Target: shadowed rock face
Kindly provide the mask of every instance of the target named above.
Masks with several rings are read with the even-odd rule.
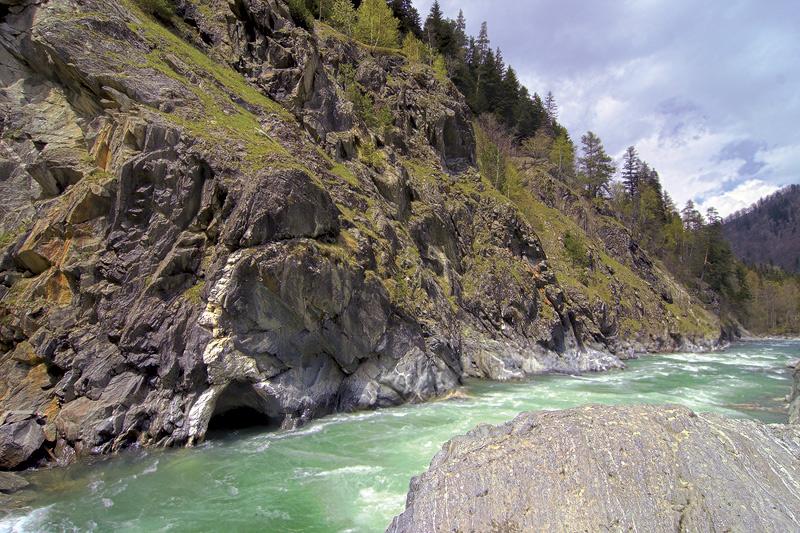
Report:
[[[50,456],[67,463],[76,456],[111,452],[133,444],[175,446],[202,441],[209,424],[241,423],[295,425],[333,411],[371,408],[427,399],[453,391],[465,376],[510,380],[543,371],[578,372],[618,367],[634,348],[675,348],[714,341],[716,323],[703,314],[695,315],[688,293],[672,287],[683,320],[669,310],[660,295],[670,279],[637,251],[625,230],[617,230],[616,261],[637,266],[640,286],[626,291],[623,280],[607,291],[564,290],[530,219],[477,174],[470,110],[452,85],[428,68],[386,51],[373,53],[321,25],[313,35],[295,26],[284,2],[277,0],[176,1],[176,15],[167,26],[136,9],[137,2],[0,0],[0,371],[0,465],[15,469]],[[391,112],[393,123],[381,128],[369,127],[350,101],[340,78],[348,64],[362,94]],[[374,160],[358,157],[368,145],[378,150]],[[683,334],[686,323],[709,335]],[[637,339],[619,338],[622,330],[639,332]]]
[[[522,413],[512,421],[496,427],[483,425],[447,442],[433,460],[428,471],[412,479],[405,512],[394,519],[388,532],[502,531],[797,531],[800,526],[800,429],[793,426],[764,425],[753,421],[732,420],[710,413],[698,415],[680,405],[586,406],[561,411]]]

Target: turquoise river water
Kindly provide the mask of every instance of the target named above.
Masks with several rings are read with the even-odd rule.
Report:
[[[176,531],[361,532],[384,531],[394,515],[402,512],[410,478],[424,470],[445,441],[483,422],[499,424],[526,410],[559,409],[590,403],[616,404],[680,402],[697,411],[715,411],[734,418],[754,418],[770,423],[786,422],[785,396],[791,391],[791,373],[785,362],[800,358],[800,342],[796,341],[744,342],[725,351],[700,354],[649,355],[628,362],[628,369],[580,376],[543,375],[524,382],[504,383],[471,381],[464,384],[465,397],[375,411],[328,416],[291,432],[253,428],[215,436],[196,448],[159,451],[136,450],[59,469],[42,470],[28,475],[36,497],[27,508],[0,520],[0,531]]]

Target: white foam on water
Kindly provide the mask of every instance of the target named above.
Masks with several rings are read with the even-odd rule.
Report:
[[[711,363],[730,362],[730,356],[721,352],[713,352],[699,353],[690,352],[686,353],[664,354],[660,356],[668,360],[687,363]]]
[[[237,487],[233,483],[229,481],[229,476],[226,476],[228,479],[222,480],[214,480],[214,486],[221,487],[227,489],[231,496],[237,496],[239,492]]]
[[[274,520],[279,520],[288,521],[292,520],[291,516],[287,513],[283,511],[275,510],[264,510],[261,506],[257,506],[255,514],[259,516]]]
[[[43,507],[36,509],[23,516],[10,516],[0,519],[0,533],[19,533],[31,531],[39,531],[48,518],[49,512],[53,505]]]
[[[316,477],[324,477],[340,475],[348,475],[367,472],[379,472],[383,470],[383,468],[379,466],[356,465],[354,466],[343,467],[332,470],[319,472],[313,475]]]
[[[384,517],[387,525],[392,517],[402,512],[404,508],[406,500],[406,494],[387,491],[378,491],[371,487],[360,489],[358,499],[360,512],[356,521],[364,523],[374,523],[376,515]]]
[[[346,413],[334,415],[318,420],[312,422],[300,428],[292,430],[275,432],[264,435],[264,439],[275,440],[280,440],[319,433],[329,426],[341,423],[349,423],[373,418],[384,415],[381,411],[370,411],[359,413]]]
[[[293,476],[289,479],[297,480],[317,476],[321,470],[320,468],[295,468],[292,472]]]
[[[246,443],[238,450],[243,453],[254,454],[261,454],[268,450],[271,445],[271,441],[269,436],[259,435]]]
[[[148,474],[157,472],[159,461],[157,458],[154,463],[148,467],[143,470],[141,474],[142,475]]]
[[[108,508],[112,507],[114,504],[114,503],[111,499],[105,498],[101,498],[101,502],[103,506],[103,507]]]
[[[128,485],[127,481],[121,480],[109,488],[107,492],[109,496],[116,496],[122,493],[126,490]],[[133,478],[135,479],[136,477],[134,474]]]

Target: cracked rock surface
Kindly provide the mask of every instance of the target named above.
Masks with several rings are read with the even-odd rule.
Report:
[[[452,438],[433,459],[428,471],[412,479],[405,511],[393,520],[388,532],[500,531],[797,531],[800,527],[800,427],[768,424],[744,420],[732,420],[716,414],[696,414],[684,406],[674,405],[585,406],[560,411],[520,413],[514,420],[499,426],[480,425],[465,435]]]

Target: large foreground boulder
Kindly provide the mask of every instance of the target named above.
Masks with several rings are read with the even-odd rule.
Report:
[[[800,429],[794,426],[769,425],[706,413],[698,415],[680,405],[586,406],[562,411],[522,413],[512,421],[499,426],[482,425],[447,442],[433,460],[428,471],[412,479],[405,512],[393,519],[389,532],[511,531],[800,531]]]

